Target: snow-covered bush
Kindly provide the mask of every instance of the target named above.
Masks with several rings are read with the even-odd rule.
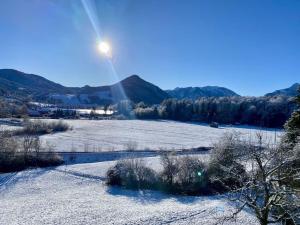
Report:
[[[174,194],[194,195],[203,194],[208,194],[212,193],[209,185],[209,181],[206,170],[206,166],[197,158],[191,157],[179,157],[172,155],[166,155],[168,154],[162,156],[162,160],[161,160],[163,168],[162,172],[157,173],[150,168],[146,167],[143,161],[139,159],[130,159],[118,161],[116,164],[107,171],[107,179],[106,181],[107,185],[115,185],[133,189],[152,189],[159,190]]]
[[[9,172],[22,170],[31,167],[39,167],[56,166],[62,163],[63,161],[61,157],[55,153],[48,150],[44,151],[38,136],[33,136],[29,135],[21,137],[16,137],[12,136],[10,132],[0,132],[0,172]]]
[[[192,157],[188,156],[180,157],[168,154],[166,154],[161,157],[161,161],[163,166],[163,170],[160,174],[161,188],[165,191],[176,194],[194,195],[201,194],[210,194],[209,180],[207,175],[206,168],[205,164],[196,157]]]
[[[215,143],[212,151],[210,156],[210,160],[208,164],[207,172],[210,179],[211,186],[215,192],[223,192],[232,188],[240,186],[240,182],[231,174],[236,173],[246,178],[246,174],[243,165],[242,165],[236,161],[236,158],[243,155],[245,150],[245,147],[240,139],[240,135],[237,133],[225,133],[221,140]]]
[[[178,189],[179,193],[184,194],[192,195],[201,194],[209,194],[211,193],[209,185],[209,180],[207,175],[206,168],[205,164],[197,158],[195,157],[184,156],[186,157],[179,157],[177,160],[177,164],[176,164],[178,167],[177,171],[178,171],[175,177],[175,186],[179,187]]]
[[[107,171],[107,178],[106,183],[109,185],[116,185],[121,186],[132,189],[154,189],[157,182],[157,175],[155,171],[145,166],[144,162],[140,159],[136,159],[132,158],[133,159],[128,159],[119,161],[112,167]]]

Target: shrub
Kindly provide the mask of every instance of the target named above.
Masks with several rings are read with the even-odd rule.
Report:
[[[178,173],[176,174],[175,181],[175,185],[179,187],[178,191],[182,194],[194,195],[199,194],[209,194],[210,192],[208,184],[208,178],[206,170],[206,166],[197,158],[193,157],[186,156],[178,158],[177,163],[177,164],[179,168],[177,169]]]
[[[244,167],[236,161],[237,156],[243,155],[246,145],[240,139],[238,133],[226,133],[220,141],[214,144],[214,147],[211,153],[210,160],[208,164],[207,172],[210,179],[210,186],[212,191],[219,192],[224,192],[235,187],[238,188],[240,185],[239,180],[235,179],[236,176],[232,176],[232,174],[239,174],[246,178],[246,173]]]
[[[162,164],[163,166],[163,170],[160,175],[162,188],[165,191],[175,194],[195,195],[198,194],[209,194],[210,192],[208,185],[208,179],[206,171],[206,167],[198,158],[194,157],[186,156],[182,157],[178,157],[171,155],[166,154],[161,157]]]
[[[17,171],[32,167],[41,167],[56,166],[62,164],[63,162],[62,158],[58,154],[51,151],[45,152],[41,152],[42,146],[38,137],[39,136],[25,136],[21,138],[12,136],[10,133],[2,132],[0,135],[0,172],[10,172]]]
[[[56,132],[62,132],[66,131],[70,129],[70,126],[66,123],[62,121],[45,122],[40,120],[34,120],[32,121],[26,121],[25,120],[23,129],[19,130],[16,130],[14,134],[17,135],[41,135],[48,134]]]
[[[163,171],[158,174],[150,168],[146,167],[141,159],[130,159],[119,161],[107,171],[107,179],[106,181],[107,185],[117,185],[132,189],[151,189],[160,190],[174,194],[194,195],[201,194],[211,194],[205,165],[197,158],[187,157],[189,156],[182,157],[178,157],[168,154],[164,154],[161,161],[163,166]]]
[[[106,183],[109,185],[117,185],[132,189],[154,189],[157,183],[157,175],[155,171],[145,166],[143,161],[140,159],[128,159],[126,160],[118,161],[115,166],[111,167],[107,172],[107,178]]]
[[[173,153],[163,153],[161,156],[161,163],[163,167],[163,170],[160,175],[163,183],[166,183],[169,187],[173,186],[175,176],[178,172],[177,158],[176,157]]]

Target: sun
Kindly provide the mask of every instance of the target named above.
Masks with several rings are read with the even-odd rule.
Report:
[[[111,48],[109,44],[106,42],[100,42],[98,45],[98,49],[101,53],[107,55],[105,56],[109,56],[111,52]]]

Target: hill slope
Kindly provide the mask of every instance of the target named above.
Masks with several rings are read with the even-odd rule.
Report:
[[[59,92],[60,93],[65,93],[71,90],[59,84],[55,83],[40,76],[32,74],[27,74],[16,70],[8,69],[0,69],[0,89],[8,93],[13,92],[17,94],[24,94],[24,93],[28,94],[39,95]]]
[[[213,86],[207,86],[203,87],[194,87],[178,88],[178,87],[172,90],[167,90],[167,93],[171,96],[175,98],[183,99],[186,98],[192,99],[196,99],[200,97],[215,97],[234,96],[238,96],[238,94],[237,94],[231,90],[223,87]]]
[[[294,84],[288,88],[277,90],[273,92],[267,94],[264,96],[271,96],[282,95],[291,96],[295,96],[297,95],[297,91],[300,86],[300,84],[298,83],[296,83]]]

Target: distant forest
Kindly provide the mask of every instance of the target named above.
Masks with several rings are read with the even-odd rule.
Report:
[[[148,106],[143,103],[133,104],[127,101],[123,101],[115,105],[117,111],[121,114],[140,119],[167,119],[179,121],[193,121],[209,123],[216,122],[223,124],[244,124],[257,126],[278,128],[282,127],[296,107],[294,100],[294,98],[285,96],[255,97],[245,97],[236,96],[232,97],[203,97],[196,100],[182,99],[184,100],[172,99],[165,100],[159,105]]]
[[[234,96],[232,97],[203,97],[196,100],[184,99],[167,99],[158,105],[147,105],[142,102],[135,104],[133,102],[126,100],[121,101],[117,104],[103,107],[106,109],[112,109],[116,111],[116,113],[111,119],[117,118],[156,119],[166,119],[180,121],[189,121],[209,123],[216,122],[222,124],[231,124],[235,125],[240,124],[276,128],[282,128],[287,119],[291,116],[292,112],[296,109],[294,98],[282,95],[282,96],[247,97]],[[9,102],[2,99],[0,102],[0,117],[22,117],[27,115],[27,106],[28,100]],[[64,118],[63,114],[60,118]]]

